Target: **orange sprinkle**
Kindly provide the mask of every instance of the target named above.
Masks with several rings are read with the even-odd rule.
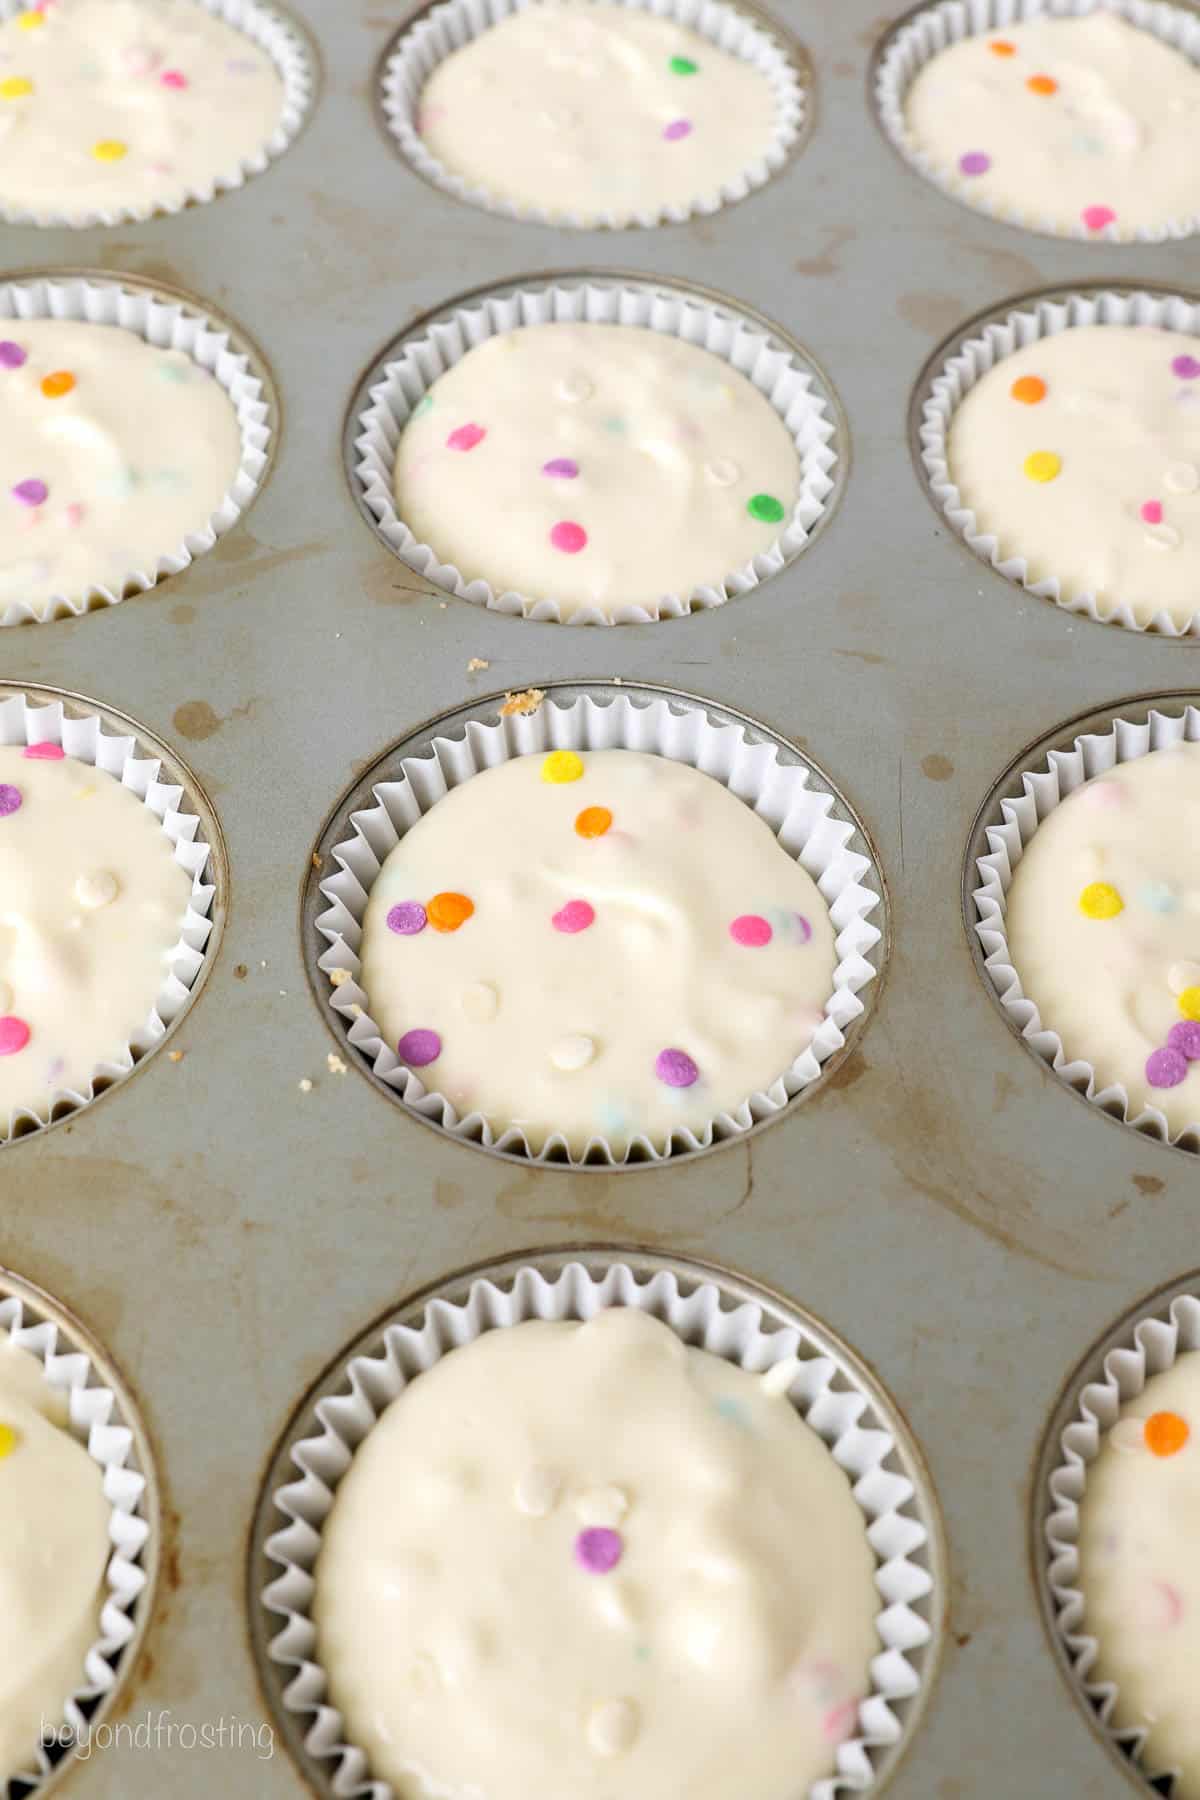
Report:
[[[1038,74],[1027,79],[1026,86],[1032,92],[1039,95],[1052,95],[1058,91],[1058,82],[1049,76]]]
[[[1011,41],[1002,39],[990,40],[989,48],[993,54],[1002,57],[1009,57],[1016,54],[1016,47]]]
[[[1047,388],[1044,380],[1035,376],[1023,376],[1014,381],[1010,389],[1011,398],[1026,405],[1036,405],[1045,398]]]
[[[603,836],[612,827],[613,815],[609,809],[599,806],[584,808],[576,817],[575,826],[576,833],[584,838],[591,839]]]
[[[1145,1421],[1144,1435],[1147,1448],[1156,1456],[1165,1458],[1175,1455],[1183,1449],[1190,1437],[1189,1425],[1181,1416],[1172,1412],[1156,1412]]]
[[[75,377],[67,371],[56,371],[45,377],[41,383],[41,391],[48,398],[60,397],[70,392],[76,385]]]
[[[471,917],[475,909],[472,901],[464,895],[456,892],[442,892],[433,897],[426,908],[427,922],[436,930],[442,932],[454,932]]]

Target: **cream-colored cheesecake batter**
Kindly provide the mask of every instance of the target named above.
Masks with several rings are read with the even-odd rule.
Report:
[[[512,330],[483,341],[437,380],[403,431],[396,455],[394,487],[398,514],[417,538],[468,580],[485,579],[497,595],[512,590],[531,600],[553,599],[565,617],[588,605],[610,616],[618,609],[712,586],[773,546],[793,514],[800,492],[800,462],[789,431],[763,394],[717,355],[650,328],[554,323]]]
[[[629,224],[636,216],[718,202],[724,188],[764,158],[777,131],[777,103],[764,73],[668,18],[600,0],[565,0],[517,10],[438,64],[421,94],[417,122],[425,147],[446,169],[498,201],[588,223]]]
[[[1117,1689],[1113,1728],[1147,1732],[1139,1762],[1152,1778],[1173,1772],[1172,1800],[1196,1800],[1200,1793],[1200,1712],[1196,1700],[1200,1650],[1200,1352],[1184,1352],[1170,1369],[1150,1377],[1139,1397],[1127,1404],[1088,1470],[1079,1519],[1080,1587],[1084,1597],[1084,1631],[1099,1642],[1099,1658],[1089,1671],[1089,1681],[1114,1683]]]
[[[98,1637],[104,1575],[110,1551],[109,1532],[110,1507],[104,1496],[102,1471],[67,1429],[68,1409],[61,1391],[51,1388],[37,1359],[0,1338],[0,1650],[0,1780],[36,1768],[41,1732],[58,1728],[69,1696],[86,1686],[85,1659]]]
[[[536,1795],[568,1800],[659,1800],[684,1793],[692,1800],[795,1800],[833,1770],[837,1743],[854,1734],[876,1644],[874,1560],[849,1482],[821,1440],[765,1379],[683,1343],[664,1325],[638,1310],[614,1308],[586,1324],[533,1322],[496,1330],[445,1357],[401,1394],[362,1443],[337,1490],[314,1574],[318,1655],[350,1741],[366,1750],[373,1777],[388,1781],[401,1800],[527,1800]]]
[[[0,443],[0,609],[24,601],[43,619],[59,597],[78,602],[93,587],[120,592],[133,571],[153,571],[159,558],[176,550],[187,536],[205,527],[235,481],[242,449],[234,406],[215,378],[186,355],[152,346],[133,332],[106,325],[38,319],[0,322],[0,402],[5,426]]]
[[[961,198],[1032,225],[1061,232],[1131,238],[1200,216],[1200,161],[1194,152],[1200,125],[1200,71],[1185,55],[1102,7],[1083,17],[1033,19],[962,40],[935,56],[919,71],[905,99],[905,118],[914,146],[928,156]]]
[[[180,207],[188,200],[236,177],[242,165],[264,148],[280,121],[284,99],[282,79],[268,53],[194,0],[46,0],[0,25],[0,205],[12,211],[81,222],[96,214]]]
[[[952,417],[947,444],[948,470],[965,506],[974,511],[977,532],[998,538],[1000,558],[1024,557],[1030,584],[1057,577],[1063,603],[1090,593],[1105,618],[1123,601],[1141,626],[1164,612],[1180,630],[1200,611],[1200,338],[1148,327],[1083,326],[1044,337],[1001,360],[970,389]]]
[[[1131,1117],[1150,1104],[1163,1111],[1174,1134],[1200,1119],[1200,744],[1185,743],[1124,763],[1084,785],[1051,812],[1035,832],[1015,869],[1007,903],[1008,947],[1025,995],[1037,1005],[1044,1027],[1059,1034],[1068,1060],[1082,1059],[1094,1067],[1098,1089],[1120,1083],[1127,1091]]]
[[[44,1117],[55,1092],[85,1093],[99,1063],[117,1061],[146,1024],[169,970],[190,900],[192,886],[155,814],[111,776],[77,760],[46,754],[53,747],[39,746],[35,752],[15,747],[0,748],[0,1130],[18,1107]]]
[[[518,1125],[535,1151],[557,1132],[579,1153],[595,1138],[621,1153],[638,1133],[663,1146],[674,1130],[696,1130],[779,1079],[810,1041],[833,990],[836,954],[829,910],[811,877],[779,844],[768,826],[719,782],[682,763],[626,750],[522,756],[475,776],[431,807],[388,856],[370,894],[363,925],[361,982],[386,1042],[463,1116],[481,1113],[497,1134]]]

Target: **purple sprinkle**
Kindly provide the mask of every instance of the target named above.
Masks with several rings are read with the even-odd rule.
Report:
[[[386,923],[390,931],[399,935],[416,935],[426,928],[427,921],[426,909],[417,901],[406,901],[392,906],[386,917]]]
[[[980,151],[972,151],[961,156],[959,160],[959,167],[962,173],[969,176],[978,176],[986,173],[991,168],[991,159],[989,155]]]
[[[1169,1050],[1179,1052],[1189,1061],[1200,1061],[1200,1021],[1188,1020],[1181,1020],[1171,1027],[1167,1041]]]
[[[1184,1081],[1188,1072],[1187,1058],[1179,1048],[1165,1047],[1154,1051],[1145,1063],[1145,1076],[1150,1086],[1162,1089],[1172,1088]]]
[[[437,1032],[429,1029],[416,1028],[403,1035],[397,1046],[397,1052],[402,1061],[413,1067],[425,1067],[438,1059],[442,1051],[442,1042]]]
[[[18,788],[10,784],[0,783],[0,817],[7,817],[19,810],[22,804],[22,795]]]
[[[1171,366],[1173,373],[1182,380],[1191,380],[1200,378],[1200,360],[1188,354],[1181,354],[1173,359]]]
[[[580,1566],[591,1573],[606,1574],[617,1566],[623,1554],[623,1542],[619,1533],[610,1528],[588,1528],[579,1534],[575,1543],[575,1557]]]
[[[542,468],[543,475],[549,477],[556,477],[566,479],[576,479],[579,473],[578,463],[569,458],[555,458],[545,463]]]
[[[15,342],[11,340],[2,340],[0,344],[0,366],[12,369],[21,367],[27,359],[26,352]]]
[[[668,1048],[660,1052],[656,1058],[655,1071],[658,1079],[668,1086],[679,1088],[689,1087],[699,1080],[699,1070],[693,1059],[685,1052],[676,1048]]]
[[[662,135],[666,141],[677,141],[690,135],[693,129],[691,121],[681,118],[672,121],[664,129]]]
[[[812,928],[810,923],[804,915],[797,913],[795,919],[801,943],[806,944],[812,939]]]
[[[41,505],[48,497],[48,489],[45,482],[36,478],[30,478],[21,481],[12,488],[12,496],[23,504],[31,507]]]

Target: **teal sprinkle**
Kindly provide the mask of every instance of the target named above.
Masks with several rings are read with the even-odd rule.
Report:
[[[627,428],[625,420],[616,416],[605,419],[604,424],[604,429],[615,435],[626,435]]]
[[[172,468],[163,468],[155,471],[154,482],[160,488],[169,492],[181,492],[190,485],[188,478],[182,471]]]
[[[1139,891],[1138,897],[1142,904],[1152,911],[1159,914],[1172,914],[1178,909],[1178,901],[1173,891],[1166,883],[1152,882],[1144,885]]]
[[[649,1662],[651,1658],[651,1652],[648,1646],[641,1644],[636,1647],[634,1652],[636,1660],[641,1663]]]
[[[717,1413],[724,1419],[742,1429],[750,1429],[744,1408],[741,1402],[731,1397],[725,1396],[717,1399],[715,1406]]]
[[[176,384],[181,384],[187,381],[189,377],[189,370],[186,363],[163,359],[158,365],[158,372],[163,379]]]
[[[105,492],[110,496],[117,499],[127,499],[133,494],[138,484],[138,479],[135,472],[127,467],[114,472],[105,484]]]
[[[433,404],[432,396],[426,393],[413,411],[411,416],[414,420],[423,416],[427,413],[432,410]]]

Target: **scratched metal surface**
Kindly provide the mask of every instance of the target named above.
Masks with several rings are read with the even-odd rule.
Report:
[[[1199,651],[1073,620],[988,572],[939,524],[913,472],[904,423],[911,387],[932,347],[968,315],[1027,288],[1099,277],[1183,284],[1200,273],[1195,244],[1130,250],[1042,240],[983,220],[922,185],[879,136],[866,95],[877,0],[776,0],[817,67],[816,129],[803,153],[767,189],[714,218],[649,234],[551,233],[462,208],[410,174],[380,137],[370,103],[373,63],[402,12],[380,0],[295,0],[322,47],[324,84],[307,131],[271,171],[207,208],[105,233],[3,231],[2,270],[90,266],[178,283],[230,312],[265,348],[283,399],[281,454],[265,493],[218,550],[149,595],[80,620],[0,633],[0,677],[71,688],[132,714],[183,754],[215,802],[229,846],[232,904],[217,968],[176,1038],[183,1062],[157,1057],[94,1111],[8,1149],[0,1163],[0,1258],[80,1312],[130,1376],[158,1452],[169,1524],[164,1588],[125,1708],[194,1724],[263,1717],[242,1609],[243,1549],[260,1472],[294,1401],[341,1344],[402,1293],[466,1262],[570,1240],[638,1241],[730,1263],[781,1287],[830,1323],[876,1368],[903,1408],[933,1466],[949,1533],[953,1638],[928,1718],[890,1791],[897,1800],[1131,1792],[1074,1707],[1045,1644],[1027,1561],[1028,1471],[1061,1381],[1100,1331],[1143,1293],[1195,1264],[1196,1163],[1109,1123],[1072,1099],[1012,1038],[975,974],[959,914],[960,861],[977,805],[1015,752],[1063,719],[1127,694],[1200,685]],[[749,1142],[672,1168],[582,1175],[516,1169],[417,1127],[357,1076],[327,1073],[328,1038],[299,961],[298,890],[320,821],[365,761],[412,725],[496,686],[612,674],[679,685],[749,712],[807,747],[867,821],[891,884],[895,946],[884,996],[859,1049],[828,1089]],[[341,473],[341,413],[363,367],[410,318],[483,281],[589,264],[694,279],[760,307],[816,352],[850,418],[852,475],[838,515],[794,566],[747,598],[678,623],[603,631],[530,624],[439,599],[384,552],[358,514]],[[74,1769],[65,1791],[104,1800],[230,1793],[279,1800],[302,1791],[285,1755],[126,1749]]]

